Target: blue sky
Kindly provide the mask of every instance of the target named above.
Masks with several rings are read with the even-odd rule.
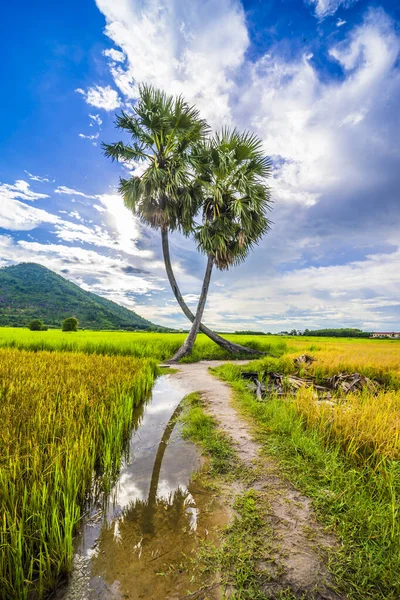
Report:
[[[101,142],[120,138],[113,125],[114,113],[133,104],[139,83],[146,81],[197,104],[214,129],[226,124],[253,130],[263,139],[266,154],[273,159],[272,191],[274,199],[273,228],[242,267],[215,274],[204,321],[224,331],[247,328],[273,331],[348,325],[371,330],[400,330],[400,202],[400,61],[400,6],[397,1],[289,0],[260,1],[202,0],[90,0],[65,3],[20,3],[18,9],[9,3],[3,10],[3,56],[7,56],[0,66],[2,81],[0,139],[0,267],[28,260],[41,263],[84,287],[131,308],[154,322],[171,326],[187,325],[167,286],[157,233],[147,229],[128,213],[116,191],[119,175],[129,176],[129,168],[109,162],[101,153]],[[195,307],[205,263],[192,242],[177,235],[171,240],[175,272],[189,304]]]

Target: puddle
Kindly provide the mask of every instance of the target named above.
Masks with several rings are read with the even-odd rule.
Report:
[[[181,439],[180,424],[175,421],[180,411],[179,403],[185,394],[184,389],[168,375],[157,378],[150,400],[136,409],[134,426],[127,455],[118,478],[105,506],[94,507],[91,514],[83,525],[77,540],[72,572],[68,584],[56,593],[57,600],[120,600],[124,599],[139,600],[181,599],[200,588],[202,581],[191,582],[190,559],[196,555],[201,539],[217,541],[217,531],[227,523],[228,517],[226,511],[213,494],[191,480],[191,476],[200,468],[200,457],[194,445]]]

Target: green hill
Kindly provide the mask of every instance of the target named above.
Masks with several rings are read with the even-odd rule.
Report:
[[[80,327],[97,330],[115,329],[130,330],[162,330],[162,327],[158,327],[135,313],[113,302],[83,289],[43,266],[33,263],[22,263],[17,265],[6,267],[0,269],[0,326],[27,326],[29,322],[35,318],[41,319],[47,326],[59,328],[64,319],[74,315],[79,321]]]

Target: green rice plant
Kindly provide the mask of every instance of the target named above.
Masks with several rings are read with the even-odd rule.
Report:
[[[97,354],[117,356],[133,356],[139,358],[154,358],[161,361],[171,358],[184,341],[186,334],[174,333],[148,333],[117,331],[111,332],[91,331],[63,332],[59,330],[39,331],[32,332],[27,329],[0,327],[0,347],[5,347],[39,351],[83,352],[87,354]],[[287,343],[278,337],[268,336],[232,335],[226,335],[228,339],[278,357],[287,350]],[[184,362],[193,362],[203,359],[219,359],[231,358],[230,354],[217,345],[204,335],[199,335],[192,354],[186,358]]]
[[[97,489],[108,490],[120,465],[121,456],[130,433],[133,409],[150,391],[157,369],[155,361],[130,358],[70,353],[31,352],[2,348],[0,352],[0,514],[0,596],[1,600],[41,598],[70,571],[73,551],[73,537],[95,477]]]

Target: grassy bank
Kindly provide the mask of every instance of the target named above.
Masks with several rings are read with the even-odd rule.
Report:
[[[320,358],[310,369],[322,376],[341,370],[352,371],[357,369],[382,378],[389,385],[377,397],[366,393],[340,398],[336,406],[318,405],[309,390],[302,390],[296,397],[289,399],[271,397],[263,402],[257,401],[240,376],[240,367],[233,365],[226,365],[216,370],[218,374],[233,386],[238,409],[254,424],[256,434],[266,453],[277,458],[283,471],[295,485],[312,498],[319,519],[338,536],[341,546],[332,558],[331,567],[338,581],[349,598],[360,600],[370,599],[393,600],[400,598],[400,521],[399,517],[400,483],[400,393],[390,387],[397,387],[397,365],[392,356],[375,354],[374,361],[371,365],[362,354],[352,354],[348,363],[332,349],[324,355],[324,350],[317,350],[313,353]],[[257,369],[261,373],[269,370],[289,373],[294,371],[293,358],[287,355],[279,359],[267,358],[249,365],[248,369]]]
[[[127,357],[116,357],[66,353],[29,352],[12,349],[0,349],[0,420],[2,424],[0,440],[0,506],[1,512],[0,539],[0,599],[41,598],[46,591],[52,589],[63,575],[70,570],[73,549],[72,538],[96,472],[99,486],[107,488],[119,466],[120,458],[132,425],[132,410],[151,389],[156,369],[155,362]]]

